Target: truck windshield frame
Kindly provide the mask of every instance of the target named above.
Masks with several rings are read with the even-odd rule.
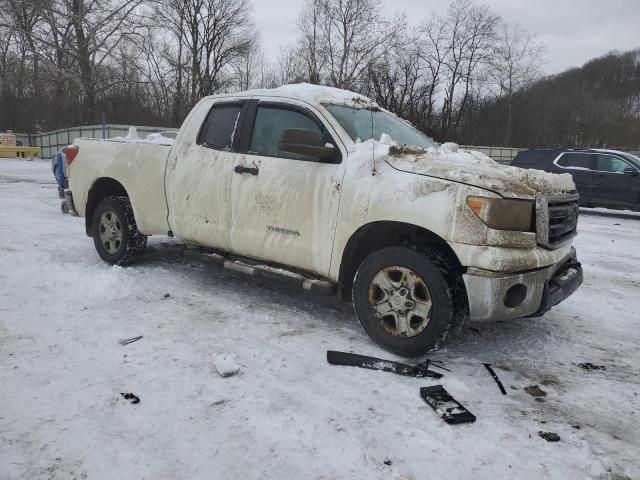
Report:
[[[409,123],[390,113],[378,108],[362,108],[341,104],[322,104],[345,130],[354,142],[365,141],[370,139],[379,140],[382,134],[387,134],[395,141],[402,144],[419,147],[425,149],[436,147],[436,143]]]

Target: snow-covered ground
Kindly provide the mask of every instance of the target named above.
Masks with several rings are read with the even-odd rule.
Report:
[[[540,319],[477,324],[433,356],[451,369],[440,382],[478,418],[475,424],[447,426],[419,397],[419,387],[439,382],[326,364],[326,349],[344,350],[391,359],[396,358],[375,346],[358,326],[349,306],[254,281],[229,272],[173,262],[163,238],[149,240],[154,249],[142,264],[127,268],[110,267],[101,262],[84,230],[84,219],[61,215],[49,162],[0,161],[0,479],[298,479],[555,478],[640,479],[640,373],[640,215],[582,211],[577,249],[585,268],[586,282],[575,295]],[[220,357],[232,359],[240,369],[236,375],[223,378],[213,365]],[[491,362],[509,393],[503,397],[481,362]],[[538,435],[539,431],[556,432],[562,440],[551,444]],[[523,389],[537,384],[547,395],[538,400]],[[586,361],[607,368],[588,372],[576,365]],[[141,398],[133,405],[119,394],[131,392]],[[118,340],[141,335],[142,339],[124,346]]]

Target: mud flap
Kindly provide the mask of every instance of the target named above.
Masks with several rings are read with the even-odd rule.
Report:
[[[434,410],[446,423],[451,424],[471,423],[476,421],[476,417],[457,401],[446,391],[442,385],[434,385],[436,386],[422,387],[420,390],[420,394],[424,401],[431,406]]]

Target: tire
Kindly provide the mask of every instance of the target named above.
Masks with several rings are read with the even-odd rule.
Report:
[[[367,256],[358,268],[353,285],[353,302],[356,315],[362,327],[375,342],[393,353],[407,357],[419,356],[440,347],[452,332],[461,330],[468,313],[468,309],[461,276],[449,264],[444,256],[434,251],[421,251],[405,246],[394,246],[381,249]]]
[[[116,265],[123,266],[134,263],[142,257],[147,243],[147,237],[138,231],[130,201],[127,197],[119,196],[113,196],[102,199],[93,214],[92,229],[94,245],[99,255],[105,262]]]

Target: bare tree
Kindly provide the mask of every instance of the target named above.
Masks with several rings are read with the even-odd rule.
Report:
[[[113,54],[121,43],[139,27],[135,13],[142,0],[52,0],[48,7],[54,14],[47,17],[50,21],[50,26],[59,36],[68,35],[69,42],[65,46],[77,64],[79,72],[79,81],[83,95],[83,121],[90,124],[96,120],[95,106],[97,93],[110,87],[112,83],[109,78],[99,79],[96,74],[97,70],[106,65],[113,59]],[[52,43],[46,38],[40,38],[43,43]]]
[[[446,16],[441,19],[445,26],[446,54],[444,62],[445,72],[447,76],[441,122],[443,136],[447,136],[457,129],[473,88],[473,83],[476,75],[483,64],[490,56],[496,40],[496,28],[500,19],[489,7],[476,5],[470,0],[455,0],[450,5]],[[457,97],[459,88],[463,89],[462,93]]]
[[[427,55],[419,38],[419,32],[410,32],[405,35],[398,35],[393,43],[374,61],[370,64],[365,92],[373,97],[379,105],[410,121],[421,128],[429,131],[428,114],[434,101],[433,95],[434,85],[437,80],[432,75],[429,63],[425,59]]]
[[[261,76],[264,64],[263,54],[260,48],[260,40],[258,35],[254,34],[244,50],[240,52],[238,56],[231,62],[233,71],[233,85],[235,89],[242,90],[247,90],[261,84]]]
[[[325,0],[308,0],[304,5],[298,20],[298,27],[301,37],[300,54],[304,61],[307,71],[307,77],[309,82],[313,84],[319,84],[321,80],[321,71],[324,67],[324,62],[326,58],[325,52],[320,49],[322,31],[320,23],[325,6]]]
[[[517,24],[502,23],[496,46],[489,62],[487,71],[490,79],[497,89],[497,98],[505,97],[507,106],[507,118],[504,145],[510,145],[512,134],[513,110],[513,97],[515,93],[529,86],[541,76],[540,71],[542,63],[542,56],[545,50],[544,46],[536,40],[534,35],[530,35]]]
[[[357,89],[360,78],[368,69],[371,62],[382,50],[384,46],[391,43],[402,19],[397,17],[394,21],[387,20],[381,14],[381,0],[307,0],[298,24],[301,41],[299,43],[299,54],[305,61],[308,80],[317,83],[326,83],[340,88]]]

